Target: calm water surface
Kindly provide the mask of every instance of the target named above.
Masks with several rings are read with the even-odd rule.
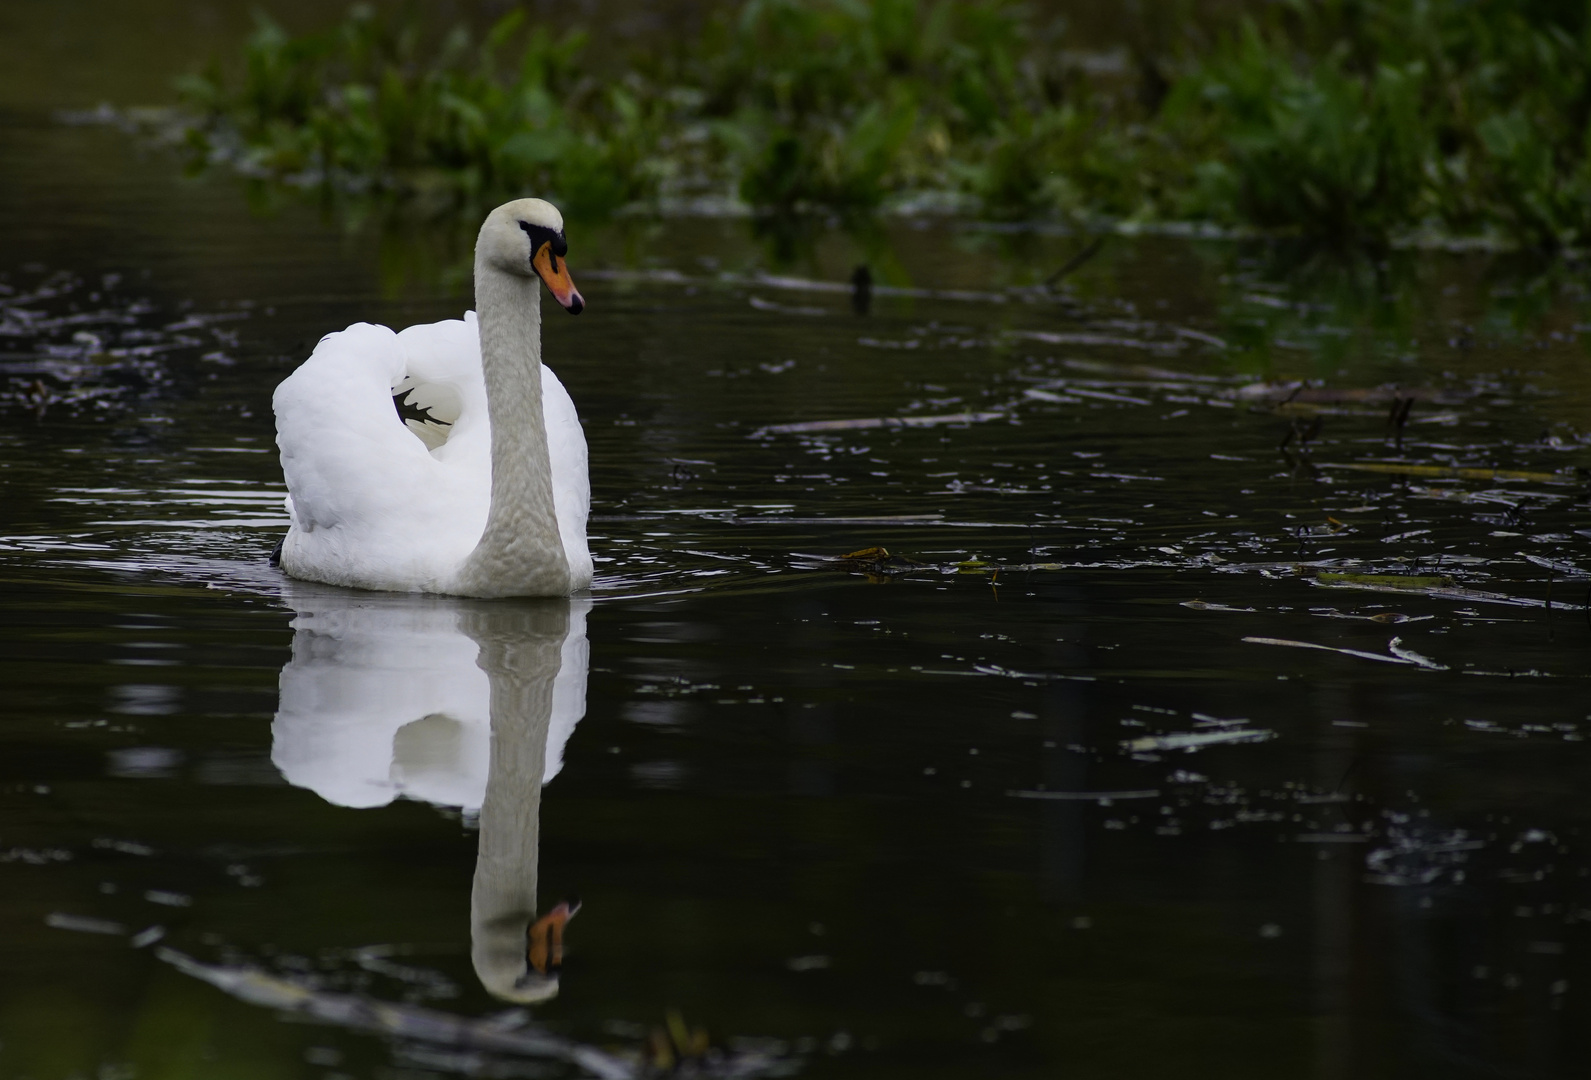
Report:
[[[741,222],[569,230],[587,315],[548,319],[546,353],[579,404],[591,445],[597,585],[574,603],[462,602],[304,588],[265,564],[284,524],[268,394],[323,333],[361,319],[401,325],[459,314],[462,246],[449,230],[350,231],[302,206],[256,214],[231,181],[180,182],[174,162],[110,132],[17,107],[0,119],[0,346],[4,713],[0,742],[0,1076],[13,1077],[624,1075],[643,1067],[739,1076],[1581,1076],[1591,1008],[1587,823],[1591,415],[1582,277],[1479,257],[1399,256],[1386,265],[1290,267],[1279,253],[1168,239],[1115,240],[1052,293],[1036,287],[1083,242],[936,225],[798,237],[786,260]],[[513,965],[529,914],[578,897],[558,996],[529,1006]],[[879,284],[864,315],[843,282],[865,260]],[[1399,443],[1393,397],[1416,397]]]

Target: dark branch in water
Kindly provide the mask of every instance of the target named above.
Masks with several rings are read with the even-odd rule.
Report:
[[[1046,279],[1043,284],[1046,289],[1053,290],[1064,279],[1095,257],[1104,246],[1105,237],[1101,236],[1096,238],[1077,253]]]

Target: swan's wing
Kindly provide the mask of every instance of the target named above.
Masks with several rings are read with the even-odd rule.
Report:
[[[341,585],[400,590],[425,588],[454,570],[479,540],[489,506],[489,433],[475,326],[455,320],[409,328],[399,335],[384,327],[360,324],[323,339],[309,359],[277,388],[274,402],[283,466],[292,500],[294,526],[283,550],[283,567],[291,574]],[[459,410],[446,442],[433,455],[394,409],[393,387],[414,384],[417,378]]]
[[[484,381],[480,352],[478,321],[471,310],[462,318],[409,326],[398,333],[408,374],[420,380],[451,383],[463,391],[467,387],[478,388],[484,402]]]
[[[309,358],[278,386],[273,399],[283,471],[291,494],[294,523],[305,530],[342,527],[360,531],[399,513],[415,497],[412,489],[429,464],[425,446],[399,423],[392,401],[392,387],[403,377],[406,362],[396,334],[387,327],[362,323],[324,337]]]
[[[408,420],[406,426],[424,441],[440,460],[456,462],[469,457],[468,471],[483,485],[476,497],[489,501],[489,426],[477,324],[472,317],[411,326],[399,332],[398,340],[405,362],[405,378],[394,391],[422,420]]]
[[[550,368],[542,365],[543,411],[547,437],[555,507],[562,541],[571,565],[571,571],[579,587],[590,582],[593,568],[587,541],[587,524],[590,502],[590,488],[587,446],[582,426],[570,395]]]

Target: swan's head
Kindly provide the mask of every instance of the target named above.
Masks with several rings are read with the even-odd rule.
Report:
[[[578,899],[561,902],[527,928],[522,970],[509,981],[504,972],[490,980],[483,979],[488,991],[500,999],[522,1004],[534,1004],[554,998],[559,992],[564,928],[580,907]]]
[[[562,307],[572,314],[579,314],[584,308],[583,298],[573,284],[564,259],[567,249],[562,216],[555,206],[541,199],[527,198],[503,204],[490,213],[483,224],[477,240],[477,257],[500,271],[522,277],[539,276]]]

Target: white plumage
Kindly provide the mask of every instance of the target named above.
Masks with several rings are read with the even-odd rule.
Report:
[[[541,363],[539,279],[545,280],[563,306],[578,314],[584,304],[561,265],[562,222],[555,209],[541,200],[520,200],[496,209],[482,227],[476,258],[477,314],[402,330],[361,323],[323,338],[309,359],[276,389],[274,403],[291,526],[280,553],[282,566],[293,577],[369,589],[485,596],[566,594],[590,584],[593,566],[585,537],[590,495],[585,438],[573,402],[556,376]],[[423,415],[405,421],[394,404],[395,395]]]

